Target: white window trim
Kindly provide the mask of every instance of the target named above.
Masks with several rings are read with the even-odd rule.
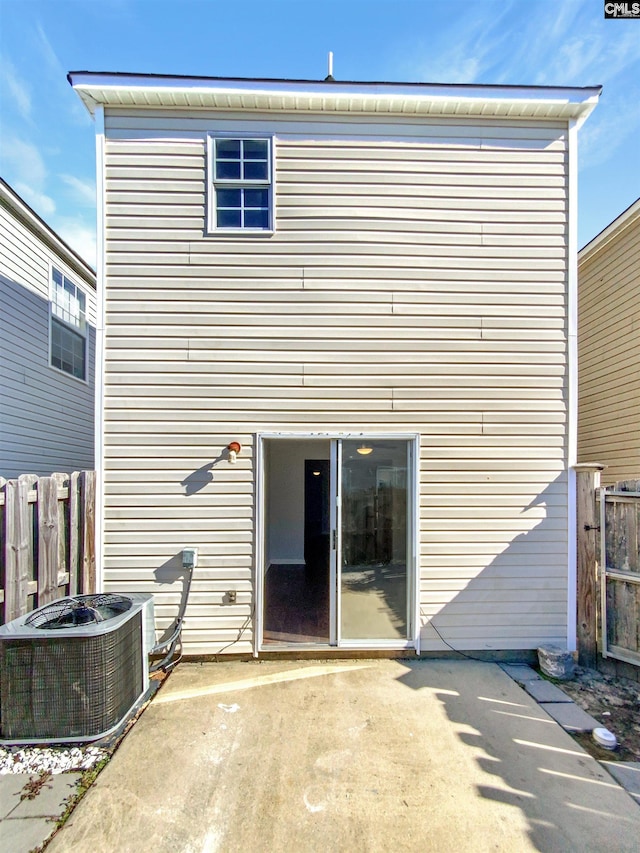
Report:
[[[89,384],[89,353],[88,324],[89,294],[86,289],[79,284],[77,276],[72,273],[64,263],[49,261],[49,299],[48,322],[48,365],[51,370],[85,386]],[[84,358],[85,374],[84,378],[78,377],[52,363],[52,329],[54,319],[80,336],[84,338]],[[53,307],[54,296],[53,272],[54,268],[73,283],[76,288],[85,295],[85,323],[83,332],[67,323],[62,318],[54,317]]]
[[[276,181],[275,156],[275,138],[274,134],[238,132],[226,132],[212,132],[207,134],[206,205],[206,233],[210,236],[226,237],[230,236],[257,237],[268,237],[273,235],[276,229],[275,212]],[[269,141],[269,155],[268,159],[269,177],[268,185],[270,194],[269,211],[269,228],[265,229],[251,228],[219,228],[216,224],[216,182],[214,178],[215,168],[214,145],[216,139],[265,140]],[[230,186],[234,183],[238,186],[259,187],[266,185],[264,181],[243,180],[235,182],[228,182]]]

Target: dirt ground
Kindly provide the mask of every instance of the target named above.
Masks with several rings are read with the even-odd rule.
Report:
[[[594,670],[576,667],[575,677],[569,681],[558,682],[558,686],[563,690],[581,707],[601,723],[606,728],[616,735],[619,745],[615,752],[600,748],[593,740],[591,735],[581,735],[576,738],[586,750],[599,759],[640,762],[640,683],[628,679],[611,677]]]

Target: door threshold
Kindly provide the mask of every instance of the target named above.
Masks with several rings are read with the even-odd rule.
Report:
[[[294,645],[282,646],[261,649],[256,656],[258,660],[335,660],[400,659],[415,658],[417,653],[415,648],[391,649],[351,649],[323,646],[304,646]]]

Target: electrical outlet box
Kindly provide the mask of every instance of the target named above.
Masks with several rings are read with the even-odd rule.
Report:
[[[237,600],[237,591],[235,590],[231,590],[227,592],[227,594],[228,600],[230,604],[235,604]]]
[[[182,564],[183,568],[188,569],[193,569],[197,566],[197,562],[198,552],[197,548],[184,548],[182,552]]]

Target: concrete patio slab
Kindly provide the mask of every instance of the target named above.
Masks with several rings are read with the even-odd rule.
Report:
[[[18,774],[2,774],[0,777],[0,821],[8,815],[17,807],[20,802],[20,795],[29,777]]]
[[[69,772],[51,776],[33,798],[26,798],[20,801],[11,813],[11,818],[45,817],[57,817],[64,812],[67,800],[76,793],[78,783],[82,776],[81,772]],[[28,777],[22,775],[23,785],[28,781]]]
[[[48,818],[7,818],[0,823],[0,850],[7,851],[11,853],[30,853],[41,846],[55,830],[55,822]]]
[[[602,725],[598,721],[573,702],[569,703],[540,703],[540,707],[542,708],[565,729],[570,732],[578,732],[591,731],[595,728]]]
[[[524,689],[539,703],[572,703],[573,700],[559,688],[550,682],[541,679],[537,681],[530,681],[523,684]]]
[[[354,851],[475,851],[635,851],[640,833],[640,810],[628,794],[496,665],[469,661],[363,661],[182,664],[175,670],[53,842],[47,852],[102,853],[252,851]]]
[[[640,805],[640,762],[626,762],[602,761],[601,763],[611,774]]]
[[[542,681],[541,677],[531,666],[523,664],[500,664],[500,668],[513,679],[520,684],[535,681]]]

